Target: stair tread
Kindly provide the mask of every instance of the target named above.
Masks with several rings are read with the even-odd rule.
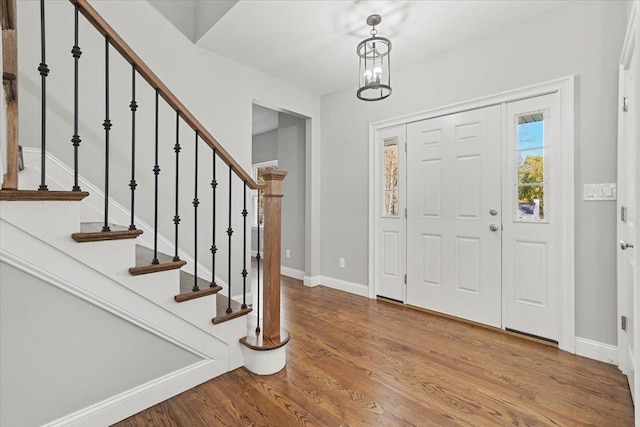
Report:
[[[158,264],[152,264],[153,256],[153,250],[140,245],[136,245],[136,266],[129,269],[130,274],[135,275],[144,274],[175,269],[179,269],[187,263],[184,260],[174,261],[172,256],[157,251],[157,256]]]
[[[242,305],[231,298],[231,305],[232,313],[225,313],[228,307],[228,303],[229,299],[225,296],[220,294],[217,297],[216,305],[217,311],[216,310],[217,315],[212,320],[213,324],[218,324],[247,314],[252,311],[251,305],[243,309],[241,306]]]
[[[86,222],[81,224],[81,231],[77,233],[72,233],[72,238],[78,242],[90,242],[107,240],[130,239],[135,238],[144,232],[136,229],[131,230],[127,227],[109,223],[110,231],[101,231],[104,223],[100,222]]]
[[[217,285],[213,287],[210,286],[210,282],[198,276],[198,282],[199,291],[194,291],[192,290],[194,283],[194,275],[190,273],[180,270],[180,294],[176,295],[174,298],[176,302],[182,302],[201,297],[214,294],[220,291],[222,287]]]
[[[80,201],[89,195],[89,193],[85,191],[55,191],[51,190],[47,191],[31,190],[10,190],[4,189],[0,191],[0,200],[13,201]]]

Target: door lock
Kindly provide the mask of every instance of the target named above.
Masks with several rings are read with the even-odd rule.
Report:
[[[498,230],[499,228],[500,227],[496,224],[491,224],[489,227],[490,230],[494,232]]]
[[[489,215],[496,216],[498,213],[499,212],[495,209],[490,209],[489,213],[491,214]]]

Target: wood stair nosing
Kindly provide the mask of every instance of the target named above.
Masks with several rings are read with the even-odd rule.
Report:
[[[34,190],[14,190],[4,189],[0,191],[0,200],[9,201],[80,201],[89,195],[89,193],[85,191],[58,191],[50,190],[46,191]]]
[[[199,290],[195,291],[192,290],[195,282],[195,278],[194,275],[184,271],[180,271],[180,294],[174,296],[174,300],[178,303],[214,294],[218,293],[223,287],[216,285],[212,286],[209,282],[199,277],[197,281]]]
[[[279,337],[275,338],[265,338],[261,332],[259,335],[248,335],[244,337],[239,340],[241,344],[249,348],[254,350],[261,351],[273,350],[282,347],[288,343],[290,339],[289,333],[284,329],[280,329],[280,333]]]
[[[102,231],[103,223],[83,223],[81,226],[81,231],[77,233],[74,233],[70,236],[78,243],[126,239],[133,239],[144,233],[143,230],[133,229],[128,229],[130,228],[111,224],[109,224],[110,231]]]
[[[231,305],[232,313],[227,313],[226,311],[229,305],[229,298],[223,295],[217,294],[216,309],[217,316],[212,319],[212,323],[216,325],[236,318],[242,316],[246,315],[252,311],[252,306],[247,306],[246,308],[242,308],[241,304],[231,299]]]
[[[159,252],[156,255],[158,263],[154,264],[152,263],[153,257],[153,250],[140,245],[136,245],[136,263],[135,267],[128,268],[131,275],[139,275],[171,270],[179,269],[186,264],[186,261],[180,260],[174,261],[172,256]]]

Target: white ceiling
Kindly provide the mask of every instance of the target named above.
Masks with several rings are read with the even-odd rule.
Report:
[[[393,83],[393,69],[398,69],[424,58],[507,28],[525,20],[563,6],[572,0],[426,0],[418,1],[396,0],[377,1],[357,0],[257,0],[224,1],[224,7],[213,7],[219,0],[195,0],[192,9],[186,8],[185,0],[163,1],[165,10],[169,9],[166,3],[178,3],[182,28],[185,13],[193,14],[193,29],[181,29],[185,34],[190,34],[199,46],[254,68],[279,79],[317,94],[323,95],[356,83],[358,68],[356,45],[369,35],[370,28],[365,22],[367,16],[373,13],[382,14],[382,23],[377,27],[379,35],[392,40],[391,62]],[[171,13],[162,12],[172,21]]]

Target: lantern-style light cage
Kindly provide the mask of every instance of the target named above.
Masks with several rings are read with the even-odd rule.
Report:
[[[372,27],[371,32],[371,37],[364,40],[357,45],[357,53],[359,57],[359,87],[357,93],[357,97],[362,100],[369,101],[374,101],[386,98],[391,94],[392,90],[390,84],[390,53],[392,45],[389,39],[377,36],[376,25],[380,24],[382,19],[380,15],[375,14],[369,16],[365,22]]]

